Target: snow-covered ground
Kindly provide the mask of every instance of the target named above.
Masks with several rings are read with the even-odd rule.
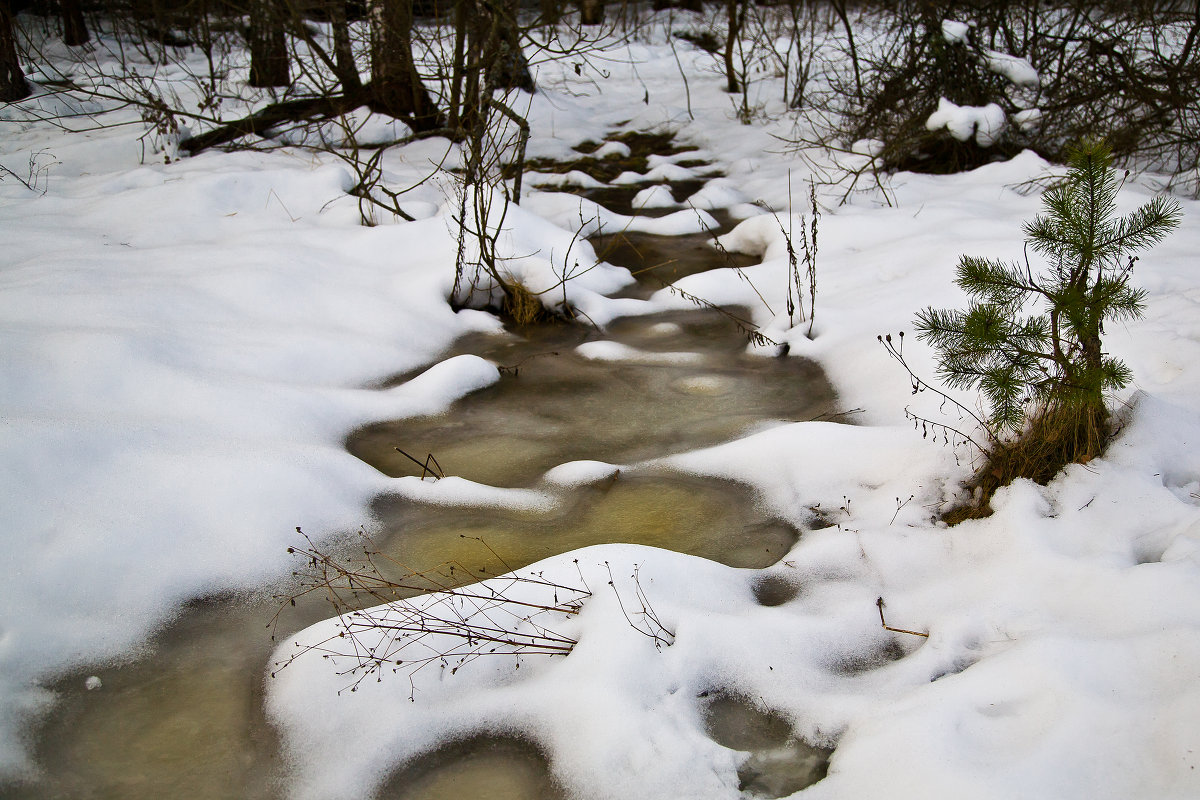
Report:
[[[819,508],[833,526],[807,534],[769,573],[800,586],[796,598],[776,608],[757,605],[751,587],[763,574],[638,546],[608,545],[551,558],[533,569],[571,580],[577,559],[595,593],[561,630],[579,641],[568,658],[475,661],[458,671],[423,670],[413,690],[403,673],[338,694],[348,681],[323,658],[298,659],[269,683],[268,708],[295,763],[296,797],[361,797],[399,763],[448,737],[495,729],[530,737],[549,755],[557,777],[582,797],[737,797],[739,755],[706,737],[700,693],[732,691],[786,716],[799,736],[836,748],[827,777],[804,797],[1196,797],[1200,791],[1200,343],[1199,204],[1185,201],[1183,226],[1139,263],[1136,278],[1149,292],[1145,319],[1107,331],[1106,345],[1134,369],[1125,426],[1105,458],[1070,468],[1046,488],[1020,481],[996,495],[994,516],[947,529],[933,520],[971,469],[969,454],[923,439],[904,418],[906,404],[936,416],[937,401],[917,395],[875,338],[907,327],[918,308],[962,301],[950,281],[960,253],[1019,258],[1022,222],[1039,211],[1039,197],[1014,188],[1055,168],[1027,154],[964,175],[895,177],[889,207],[867,195],[822,216],[814,339],[786,323],[787,264],[780,229],[801,224],[786,214],[749,217],[724,243],[764,258],[741,277],[725,269],[684,279],[684,289],[715,302],[745,304],[770,337],[823,364],[846,408],[864,408],[857,427],[802,422],[667,460],[678,471],[731,477],[754,486],[773,513],[802,524]],[[10,566],[0,588],[0,771],[11,777],[29,769],[29,724],[54,703],[44,686],[63,672],[130,655],[190,597],[286,577],[295,526],[326,540],[368,522],[368,501],[392,484],[343,450],[345,433],[366,422],[434,411],[496,379],[496,367],[471,356],[455,358],[392,390],[365,388],[388,376],[427,364],[459,334],[499,327],[486,313],[449,309],[455,250],[452,181],[435,179],[408,196],[416,222],[361,227],[349,171],[333,156],[301,150],[201,154],[169,165],[147,161],[131,126],[69,134],[0,108],[0,163],[24,176],[31,157],[52,165],[35,193],[11,178],[0,182],[0,466],[5,482],[2,547]],[[772,79],[757,82],[763,118],[741,126],[711,55],[679,46],[687,87],[670,47],[644,43],[612,48],[600,69],[541,64],[541,92],[529,101],[530,156],[556,156],[617,130],[673,130],[722,169],[694,204],[805,208],[805,165],[780,141],[791,129]],[[562,196],[534,190],[506,218],[505,252],[528,281],[548,280],[588,250],[571,237],[593,215]],[[663,291],[648,303],[607,299],[629,276],[605,266],[568,283],[569,297],[596,321],[687,303]],[[632,629],[616,599],[640,587],[675,641],[667,648]],[[445,143],[423,142],[391,153],[385,165],[397,184],[428,173]],[[885,598],[889,624],[928,633],[928,639],[881,630],[876,598]],[[1150,193],[1135,179],[1122,190],[1123,211],[1143,203]],[[866,670],[879,653],[895,639],[907,655]],[[909,360],[931,375],[931,356],[910,341]],[[647,224],[695,231],[695,214]],[[612,567],[617,592],[596,591],[604,561]]]

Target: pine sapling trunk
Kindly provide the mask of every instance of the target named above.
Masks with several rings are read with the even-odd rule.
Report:
[[[1081,337],[1082,352],[1084,364],[1083,385],[1080,400],[1080,422],[1082,429],[1077,437],[1078,452],[1073,461],[1086,461],[1101,454],[1107,434],[1108,411],[1104,396],[1103,375],[1103,358],[1100,332],[1098,323],[1092,323]]]

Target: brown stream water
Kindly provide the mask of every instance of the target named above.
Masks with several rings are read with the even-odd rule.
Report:
[[[500,383],[464,398],[441,416],[379,423],[354,432],[347,441],[348,450],[391,476],[414,474],[413,464],[394,450],[434,454],[447,474],[502,487],[535,487],[548,468],[586,458],[622,465],[715,444],[769,424],[815,418],[834,410],[834,394],[816,366],[798,359],[746,356],[746,341],[729,318],[710,309],[620,320],[603,333],[579,327],[548,327],[463,339],[455,351],[477,353],[505,367]],[[58,706],[34,733],[41,776],[18,786],[0,786],[0,794],[14,800],[208,798],[274,799],[286,796],[285,773],[274,732],[264,717],[261,703],[272,644],[267,627],[279,604],[267,593],[196,600],[127,664],[98,665],[57,682]],[[640,468],[593,485],[555,490],[558,501],[552,509],[530,512],[433,507],[386,496],[376,500],[377,541],[387,555],[421,572],[455,561],[475,574],[493,574],[592,543],[631,542],[669,548],[741,567],[760,568],[779,560],[800,533],[762,511],[747,488],[729,482],[688,477],[660,468]],[[409,799],[562,798],[545,758],[530,744],[502,736],[451,743],[401,768],[378,796]],[[753,752],[742,780],[747,793],[773,796],[821,777],[825,755],[814,756],[791,738],[785,723],[732,700],[717,698],[706,705],[711,735],[726,746]],[[702,236],[663,238],[620,233],[596,243],[604,259],[634,267],[660,267],[641,277],[647,284],[726,264]],[[589,360],[575,348],[605,338],[639,351],[631,360]],[[321,603],[302,603],[279,623],[284,636],[330,613]],[[765,744],[736,732],[768,727]],[[85,677],[99,676],[102,688],[85,689]],[[767,586],[764,603],[779,592]]]

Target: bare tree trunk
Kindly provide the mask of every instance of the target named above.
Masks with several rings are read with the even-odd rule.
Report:
[[[605,7],[604,0],[579,0],[578,4],[580,12],[580,22],[584,25],[598,25],[603,23],[605,14]]]
[[[857,49],[853,34],[853,28],[848,18],[845,0],[832,0],[832,5],[847,35],[849,53],[854,71],[856,94],[857,99],[863,100],[863,91],[860,66]]]
[[[78,0],[60,0],[60,9],[63,28],[63,42],[68,46],[80,46],[88,42],[90,37]]]
[[[374,105],[382,112],[408,119],[415,131],[431,130],[441,126],[440,115],[422,83],[412,55],[411,31],[413,20],[412,0],[374,0],[370,3],[372,84]]]
[[[726,0],[728,27],[728,34],[724,50],[724,59],[727,82],[727,93],[736,93],[740,91],[740,84],[738,79],[733,56],[737,41],[740,35],[744,14],[741,7],[742,0]]]
[[[516,0],[500,0],[491,4],[493,17],[495,50],[494,58],[487,61],[488,81],[491,86],[501,89],[519,89],[533,93],[535,88],[527,60],[524,55],[520,40],[520,32],[516,17],[518,5]]]
[[[250,19],[248,42],[251,55],[251,63],[249,85],[259,87],[276,87],[287,86],[290,82],[288,57],[283,14],[276,0],[253,0],[249,5]]]
[[[347,18],[345,0],[331,0],[328,5],[328,10],[332,32],[336,76],[347,94],[358,92],[362,87],[353,51]]]
[[[475,80],[466,60],[468,32],[474,10],[473,0],[456,0],[454,9],[455,43],[450,88],[449,128],[456,130],[461,129],[466,103],[463,96],[464,84],[467,80]]]
[[[7,3],[0,3],[0,102],[10,102],[22,99],[31,94],[30,87],[26,81],[17,55],[15,35],[12,16]]]

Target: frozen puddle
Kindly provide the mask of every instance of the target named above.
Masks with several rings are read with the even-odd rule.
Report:
[[[547,327],[512,335],[473,338],[460,348],[510,367],[497,384],[460,400],[446,414],[377,424],[357,431],[347,441],[349,451],[391,476],[420,475],[423,469],[396,449],[422,460],[431,453],[445,474],[492,486],[537,488],[558,499],[552,507],[526,510],[428,506],[399,497],[381,496],[373,510],[385,529],[378,543],[386,555],[417,573],[446,564],[456,565],[455,585],[473,575],[492,575],[587,545],[620,542],[650,545],[701,556],[736,567],[761,568],[776,562],[795,542],[798,534],[790,525],[762,514],[745,488],[726,482],[692,478],[647,468],[623,469],[609,477],[569,490],[539,483],[544,473],[559,465],[582,460],[624,465],[726,441],[767,424],[812,419],[832,410],[834,395],[816,366],[802,360],[748,356],[734,324],[717,313],[693,311],[619,320],[609,330],[611,341],[599,342],[584,328]],[[586,344],[616,344],[646,355],[670,354],[673,358],[615,362],[580,355]],[[443,569],[436,581],[450,580]]]
[[[524,511],[434,506],[382,496],[374,506],[385,531],[377,543],[389,558],[436,575],[436,584],[455,585],[523,566],[560,552],[603,542],[640,543],[698,555],[733,566],[759,569],[776,562],[796,541],[798,531],[758,509],[750,492],[740,485],[645,468],[623,470],[609,478],[574,487],[547,487],[539,481],[548,468],[589,458],[621,464],[716,443],[774,421],[812,418],[832,409],[834,396],[816,368],[797,360],[744,356],[744,341],[720,315],[688,313],[624,321],[612,327],[613,339],[646,352],[697,352],[698,362],[641,365],[582,358],[571,347],[588,334],[577,329],[555,329],[543,340],[491,336],[485,354],[501,363],[521,363],[496,386],[467,397],[442,417],[400,421],[359,431],[350,441],[351,450],[394,475],[413,474],[394,446],[435,453],[447,472],[494,485],[529,486],[561,496],[554,507]],[[279,605],[267,597],[197,601],[152,643],[149,655],[123,666],[67,676],[57,687],[62,703],[39,731],[37,752],[44,772],[37,783],[12,788],[11,798],[107,797],[137,800],[176,796],[223,798],[236,785],[240,799],[272,800],[286,795],[276,736],[262,713],[263,677],[274,645],[265,626]],[[400,768],[379,798],[559,798],[541,753],[518,740],[479,737],[451,743]],[[770,787],[794,785],[795,756],[786,744],[752,750],[739,775],[750,794],[777,796]],[[329,615],[324,602],[312,602],[286,613],[280,637]],[[784,601],[785,591],[767,582],[755,591],[763,605]],[[103,688],[89,692],[83,681],[94,672]],[[456,574],[438,566],[460,564]]]
[[[620,231],[599,234],[588,238],[600,260],[628,268],[638,281],[637,285],[624,292],[625,296],[644,297],[684,277],[716,267],[746,267],[759,262],[757,257],[722,251],[713,246],[716,233],[723,233],[729,226],[724,224],[716,231],[670,236],[634,231]],[[722,223],[729,223],[728,218],[718,213],[713,213]]]
[[[245,599],[218,598],[191,603],[172,626],[155,638],[149,653],[123,666],[94,669],[101,687],[89,689],[84,678],[92,673],[69,676],[54,686],[60,702],[39,732],[37,752],[43,772],[35,784],[6,787],[5,798],[99,798],[117,800],[151,800],[164,797],[269,799],[280,797],[276,736],[262,710],[264,667],[274,646],[265,627],[278,603],[267,598]],[[316,605],[291,622],[315,621],[328,613]]]
[[[533,746],[519,739],[495,737],[477,737],[447,744],[433,752],[414,760],[395,772],[376,796],[381,800],[467,800],[471,798],[487,798],[491,800],[565,800],[569,797],[551,776],[547,758]]]
[[[747,355],[744,334],[727,314],[699,310],[617,320],[602,335],[583,327],[549,326],[510,334],[468,336],[457,348],[502,365],[499,383],[463,398],[444,415],[379,423],[352,433],[347,450],[392,477],[421,474],[397,447],[421,459],[432,453],[447,476],[550,497],[548,504],[498,510],[465,500],[439,506],[391,495],[378,498],[372,509],[382,527],[373,543],[387,558],[431,579],[423,585],[409,577],[410,593],[471,582],[591,544],[617,542],[652,545],[739,567],[762,568],[774,563],[794,544],[800,532],[758,508],[749,490],[737,484],[676,474],[643,462],[723,442],[773,424],[818,418],[834,411],[834,393],[816,366],[799,359]],[[274,645],[266,628],[279,604],[266,592],[250,598],[218,598],[194,602],[140,654],[125,664],[65,676],[54,688],[61,703],[36,732],[38,780],[11,788],[11,798],[88,797],[136,800],[176,796],[268,800],[286,796],[287,769],[263,710],[263,681]],[[380,798],[565,798],[542,750],[512,735],[482,733],[447,742],[400,766],[376,795]],[[703,706],[714,742],[748,754],[738,776],[749,795],[780,797],[820,778],[828,754],[797,741],[781,719],[719,692]],[[597,238],[601,258],[632,268],[643,285],[639,295],[686,274],[727,264],[705,234],[671,238],[628,233]],[[329,615],[329,607],[314,597],[288,613],[276,633],[280,639]],[[603,462],[615,466],[593,480],[555,482],[553,468],[577,461]],[[795,589],[763,580],[753,590],[763,606],[788,602]],[[603,199],[620,205],[645,186],[609,186]],[[683,185],[677,195],[695,191],[697,185]]]
[[[375,509],[387,532],[378,545],[384,557],[405,567],[405,573],[389,578],[427,589],[454,586],[507,572],[557,554],[595,544],[614,543],[644,544],[705,557],[734,567],[761,568],[773,564],[795,544],[799,534],[789,525],[762,513],[746,490],[734,484],[659,474],[622,476],[601,485],[578,489],[561,509],[523,512],[472,507],[438,508],[392,498],[381,498]],[[414,581],[408,572],[426,576]]]
[[[432,453],[446,474],[494,486],[529,486],[553,466],[580,459],[626,464],[724,442],[772,422],[809,420],[831,412],[835,404],[832,390],[815,364],[796,358],[774,358],[745,355],[746,342],[732,320],[714,312],[688,311],[615,321],[608,333],[611,342],[597,342],[589,329],[554,327],[525,331],[523,335],[475,337],[460,347],[501,365],[505,374],[497,384],[462,399],[445,415],[381,423],[356,431],[347,442],[348,450],[392,477],[422,472],[397,447],[422,460]],[[644,356],[610,362],[588,346],[615,343]]]
[[[790,726],[781,716],[759,708],[749,700],[734,694],[719,691],[709,694],[705,702],[706,733],[715,741],[730,749],[748,752],[749,756],[738,770],[739,789],[756,797],[779,798],[789,796],[825,777],[831,750],[813,746],[794,736]]]

